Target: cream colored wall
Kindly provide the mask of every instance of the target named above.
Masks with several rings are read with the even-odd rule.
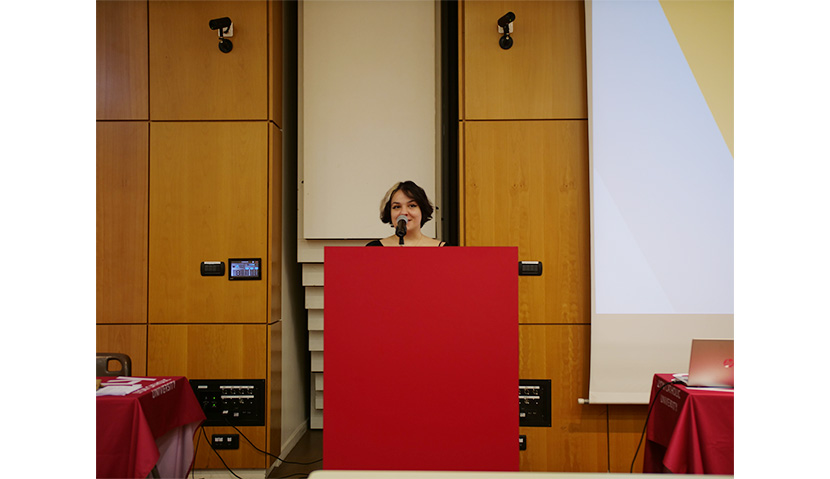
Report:
[[[387,2],[367,1],[315,1],[302,2],[300,48],[301,144],[300,161],[303,165],[303,237],[309,239],[375,238],[389,235],[391,230],[377,219],[380,198],[394,182],[412,179],[425,189],[430,198],[436,197],[436,97],[440,97],[436,85],[436,4],[427,0]],[[434,237],[436,221],[425,224],[425,233]]]

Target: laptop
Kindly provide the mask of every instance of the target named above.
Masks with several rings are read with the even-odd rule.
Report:
[[[688,387],[701,387],[734,388],[734,339],[693,339],[692,342],[688,376],[684,382]]]

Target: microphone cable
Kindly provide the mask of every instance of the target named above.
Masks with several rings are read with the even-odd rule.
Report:
[[[312,465],[322,461],[323,459],[316,460],[308,463],[287,461],[283,459],[276,455],[274,455],[259,448],[255,445],[252,442],[245,434],[234,425],[228,421],[227,417],[223,417],[228,426],[232,427],[236,431],[256,450],[261,453],[276,459],[280,461],[285,464],[302,465]]]

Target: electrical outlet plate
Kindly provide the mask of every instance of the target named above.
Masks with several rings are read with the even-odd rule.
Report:
[[[239,434],[213,434],[211,438],[211,444],[214,449],[218,450],[239,449]]]

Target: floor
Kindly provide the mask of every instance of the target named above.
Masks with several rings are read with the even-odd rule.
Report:
[[[320,429],[310,429],[305,434],[298,442],[279,467],[273,469],[266,479],[298,478],[299,479],[307,477],[312,471],[322,469],[323,447],[323,431]]]

